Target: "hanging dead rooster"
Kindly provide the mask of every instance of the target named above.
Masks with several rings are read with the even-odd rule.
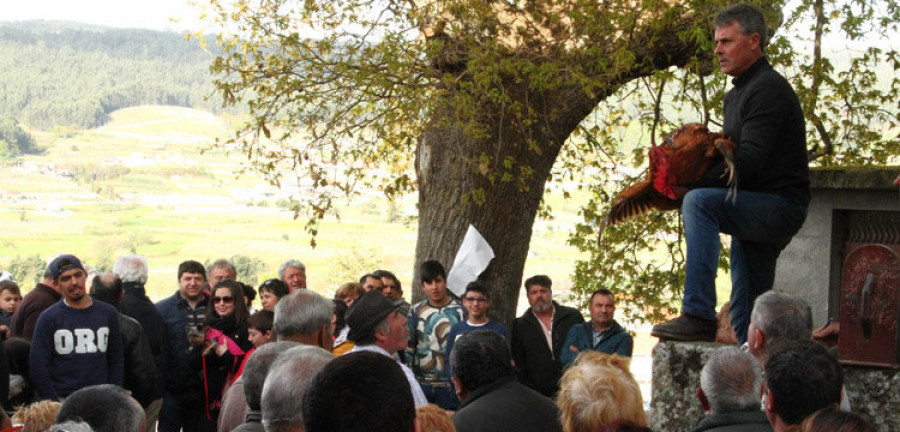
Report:
[[[733,156],[736,146],[721,133],[712,133],[703,124],[691,123],[683,126],[667,136],[663,145],[658,146],[654,144],[648,152],[650,165],[647,178],[623,190],[616,197],[601,232],[607,223],[611,225],[654,209],[662,211],[678,209],[684,194],[710,169],[725,160],[729,190],[727,198],[736,199],[738,180],[734,167]]]

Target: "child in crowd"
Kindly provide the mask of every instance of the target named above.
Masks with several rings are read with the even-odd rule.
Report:
[[[274,321],[274,312],[266,310],[261,310],[251,315],[248,321],[248,338],[255,348],[271,341],[273,321]]]
[[[0,325],[9,327],[11,322],[12,317],[15,311],[22,299],[18,285],[16,283],[9,280],[0,281]]]

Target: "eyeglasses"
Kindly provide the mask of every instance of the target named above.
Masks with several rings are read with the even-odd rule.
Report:
[[[464,300],[475,303],[485,303],[489,301],[491,301],[487,298],[481,298],[465,297]]]
[[[215,304],[222,303],[229,304],[234,302],[234,297],[230,296],[227,296],[223,297],[214,297],[212,298],[213,304]]]

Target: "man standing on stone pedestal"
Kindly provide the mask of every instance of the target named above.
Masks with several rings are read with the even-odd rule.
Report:
[[[768,64],[764,51],[769,39],[767,26],[759,6],[742,3],[724,8],[715,18],[715,54],[722,72],[733,77],[733,87],[725,97],[723,131],[738,147],[734,155],[734,174],[740,190],[735,197],[729,197],[725,182],[728,176],[723,163],[707,172],[694,188],[684,195],[682,207],[687,255],[682,315],[671,321],[653,326],[651,334],[663,340],[686,341],[714,341],[717,329],[715,309],[716,301],[715,281],[720,249],[720,232],[731,235],[731,323],[740,344],[745,343],[754,299],[773,287],[777,257],[804,223],[810,198],[805,122],[800,103],[789,82]]]

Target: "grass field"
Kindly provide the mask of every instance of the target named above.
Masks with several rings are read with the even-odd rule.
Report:
[[[147,256],[152,270],[148,288],[152,298],[159,299],[174,292],[177,264],[191,258],[202,262],[241,254],[260,259],[267,268],[259,274],[260,280],[277,275],[277,265],[289,258],[298,258],[308,266],[310,287],[329,295],[338,284],[375,268],[393,269],[409,292],[415,246],[416,225],[389,221],[390,205],[377,195],[365,195],[339,205],[340,221],[330,217],[323,222],[313,250],[301,221],[274,205],[276,197],[253,197],[253,190],[265,190],[265,181],[252,175],[234,176],[244,156],[217,150],[205,151],[217,136],[225,137],[230,128],[208,113],[173,107],[139,107],[116,112],[106,126],[60,140],[44,133],[36,136],[45,153],[24,158],[17,164],[2,167],[0,194],[0,269],[16,257],[39,255],[45,259],[64,252],[76,254],[92,265],[108,269],[118,255],[134,252]],[[566,201],[557,193],[546,197],[556,213],[553,220],[536,222],[525,274],[547,273],[564,289],[571,285],[568,278],[580,253],[565,244],[569,229],[577,222],[578,194]],[[395,204],[404,214],[415,214],[414,195]]]

